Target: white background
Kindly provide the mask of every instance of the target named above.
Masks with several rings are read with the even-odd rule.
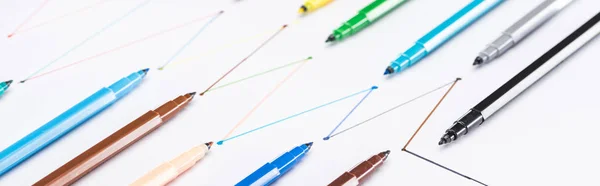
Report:
[[[200,55],[198,59],[158,71],[158,67],[174,54],[205,22],[200,22],[23,84],[15,83],[0,100],[0,150],[5,148],[91,94],[136,70],[148,67],[152,69],[140,87],[86,123],[0,178],[0,185],[30,185],[142,114],[181,94],[193,91],[201,92],[262,42],[268,35],[206,55],[215,47],[260,33],[273,32],[282,25],[298,20],[221,82],[227,83],[267,69],[310,56],[315,57],[266,101],[234,134],[240,133],[375,85],[379,86],[340,128],[345,128],[458,77],[463,78],[416,137],[409,149],[490,185],[599,185],[596,168],[600,166],[597,147],[599,99],[600,91],[597,87],[600,41],[595,39],[491,118],[481,127],[451,145],[439,147],[437,141],[447,127],[466,111],[585,22],[600,10],[600,0],[577,0],[516,47],[495,61],[480,68],[471,67],[474,56],[504,30],[543,0],[511,0],[502,4],[412,68],[391,78],[382,75],[389,62],[427,32],[467,4],[471,0],[420,0],[410,1],[360,33],[334,46],[323,43],[331,31],[372,0],[339,0],[302,18],[296,14],[302,0],[229,0],[213,1],[155,0],[51,65],[46,72],[153,33],[222,9],[226,12],[195,39],[174,61]],[[313,148],[301,163],[277,181],[274,185],[325,185],[356,164],[374,154],[388,149],[392,151],[388,161],[363,185],[479,185],[401,151],[402,147],[445,91],[443,89],[328,141],[321,141],[360,99],[360,95],[214,147],[204,160],[174,181],[171,185],[233,185],[262,165],[299,144],[315,141]],[[175,118],[80,180],[76,185],[127,185],[151,169],[196,145],[221,138],[265,95],[295,67],[284,69],[196,97],[190,105]],[[17,35],[12,38],[0,37],[0,80],[21,80],[91,35],[138,4],[141,0],[111,0],[92,9]],[[38,7],[42,0],[0,0],[0,35],[9,34]],[[22,28],[28,27],[92,4],[95,0],[52,0]]]

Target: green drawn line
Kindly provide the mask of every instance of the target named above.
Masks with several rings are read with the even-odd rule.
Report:
[[[267,70],[241,79],[237,80],[212,88],[205,92],[209,92],[226,87],[243,81],[259,76],[275,71],[280,69],[294,65],[300,63],[313,59],[311,58],[313,57],[309,57],[307,58],[289,63],[284,65]]]

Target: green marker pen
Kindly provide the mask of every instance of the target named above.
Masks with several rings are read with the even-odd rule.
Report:
[[[353,17],[338,28],[327,38],[326,42],[338,41],[348,37],[358,32],[364,28],[368,26],[373,22],[382,17],[392,10],[398,7],[402,4],[409,0],[376,0],[364,8],[359,11],[358,14]]]
[[[0,85],[0,96],[4,94],[4,93],[9,87],[12,82],[12,80],[8,80],[10,81],[1,82]]]

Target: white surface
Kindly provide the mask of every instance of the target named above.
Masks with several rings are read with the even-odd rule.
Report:
[[[314,58],[262,105],[234,134],[240,133],[278,119],[375,85],[380,87],[350,116],[340,130],[459,76],[463,78],[413,141],[409,149],[490,185],[599,185],[595,169],[600,165],[596,141],[600,100],[596,98],[600,91],[595,84],[599,76],[597,58],[600,41],[595,39],[487,121],[483,126],[451,145],[443,147],[436,146],[440,135],[458,117],[598,12],[600,0],[577,0],[509,52],[486,66],[475,68],[470,66],[478,51],[542,0],[507,1],[410,69],[392,78],[382,77],[384,69],[395,57],[428,31],[467,4],[471,0],[421,0],[409,2],[357,35],[332,47],[323,43],[332,30],[371,1],[338,0],[306,17],[283,32],[222,82],[226,83],[269,68],[312,55]],[[154,69],[164,62],[203,25],[199,23],[24,84],[14,84],[0,100],[0,149],[6,147],[97,90],[136,70],[147,67],[153,68],[140,87],[96,117],[0,178],[0,185],[30,185],[143,113],[183,93],[203,90],[257,46],[266,36],[210,56],[159,71]],[[313,149],[299,165],[277,181],[274,185],[325,185],[357,163],[387,148],[393,151],[386,163],[363,185],[478,185],[401,151],[402,147],[445,90],[440,91],[325,142],[321,140],[359,100],[358,96],[215,147],[200,163],[174,181],[172,185],[233,185],[260,166],[299,144],[314,141]],[[219,139],[290,71],[292,67],[197,97],[186,110],[171,121],[80,180],[76,185],[126,185],[153,168],[198,144]],[[203,32],[177,59],[194,56],[221,44],[276,28],[296,18],[300,0],[190,1],[155,0],[53,65],[47,71],[73,62],[146,35],[224,8],[226,12]],[[109,1],[92,10],[7,39],[0,36],[0,80],[13,79],[18,81],[58,56],[137,4],[141,0]],[[43,0],[3,1],[0,5],[0,34],[10,34]],[[28,23],[32,25],[85,6],[96,1],[53,0]]]

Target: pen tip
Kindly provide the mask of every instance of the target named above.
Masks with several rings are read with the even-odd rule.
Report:
[[[326,40],[326,44],[328,42],[332,42],[336,40],[335,36],[336,35],[332,34],[331,35],[330,34]]]
[[[8,87],[12,84],[13,80],[9,80],[4,82],[6,85],[6,87]]]
[[[392,152],[389,150],[385,150],[387,151],[382,152],[383,154],[388,155]]]
[[[388,66],[385,71],[384,74],[385,75],[394,73],[394,69],[390,66]]]
[[[208,148],[209,149],[212,147],[213,143],[212,141],[210,142],[205,143],[205,144]]]
[[[478,65],[484,62],[483,58],[482,58],[478,56],[479,57],[476,57],[473,63],[473,65]]]
[[[298,13],[303,13],[307,12],[308,9],[307,8],[305,5],[302,5],[298,11]]]
[[[313,142],[310,142],[303,145],[306,145],[309,150],[313,144]]]
[[[381,151],[380,156],[383,155],[383,157],[382,157],[384,160],[387,159],[387,158],[391,152],[390,150],[387,150],[382,152]]]
[[[192,98],[195,96],[196,92],[195,92],[191,92],[186,95],[192,96],[190,97]]]
[[[149,68],[146,68],[141,70],[144,74],[147,74],[149,70]]]

